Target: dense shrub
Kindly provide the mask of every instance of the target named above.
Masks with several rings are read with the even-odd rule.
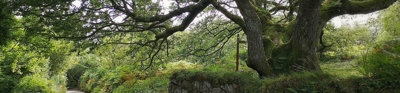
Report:
[[[340,91],[335,89],[339,86],[337,86],[335,81],[336,81],[332,75],[320,72],[302,72],[300,73],[293,73],[289,75],[283,75],[279,77],[273,78],[268,78],[264,80],[264,91],[268,91],[274,93],[289,93],[291,92],[296,93],[300,92],[301,93],[332,93]]]
[[[37,92],[46,93],[57,93],[66,92],[65,86],[64,88],[62,87],[66,84],[61,82],[65,82],[65,77],[61,76],[56,77],[52,78],[49,80],[45,77],[41,76],[37,74],[33,74],[35,75],[30,75],[26,76],[20,80],[20,81],[17,85],[13,90],[16,93],[33,93]]]
[[[112,69],[100,69],[92,70],[92,69],[87,71],[81,76],[80,83],[79,85],[81,89],[88,92],[99,93],[108,93],[112,92],[121,93],[125,93],[146,92],[154,92],[158,91],[158,92],[167,90],[168,83],[168,79],[161,76],[159,77],[153,77],[157,74],[154,72],[139,71],[134,69],[127,70],[131,67],[127,66],[121,66],[123,67],[119,67]]]
[[[368,82],[370,83],[377,87],[397,87],[400,83],[400,59],[398,58],[400,55],[400,42],[396,40],[397,41],[391,41],[386,43],[382,45],[378,45],[375,49],[370,52],[367,53],[358,61],[361,66],[360,72],[361,72],[366,76],[370,78],[376,80],[373,82]]]
[[[191,69],[181,70],[174,73],[169,79],[174,80],[178,82],[184,81],[195,82],[202,82],[204,81],[209,83],[213,86],[223,86],[227,84],[236,84],[241,87],[238,88],[233,90],[238,91],[241,93],[254,93],[261,92],[262,84],[256,73],[248,72],[244,71],[236,72],[233,70],[228,70],[225,68],[206,67],[202,69]]]
[[[332,60],[338,60],[343,61],[350,60],[361,57],[362,52],[368,48],[369,44],[374,43],[378,34],[375,34],[378,32],[367,28],[371,24],[361,24],[355,23],[357,24],[352,24],[355,26],[345,26],[338,28],[334,27],[333,25],[329,24],[323,29],[324,31],[322,42],[324,43],[324,47],[323,48],[320,44],[319,49],[320,55],[320,59],[322,62]]]
[[[202,65],[190,63],[186,61],[179,61],[177,62],[172,62],[167,64],[168,69],[167,67],[163,72],[164,73],[169,74],[167,75],[171,75],[173,72],[185,69],[192,69],[196,68],[199,69],[204,67]]]
[[[131,65],[119,66],[111,68],[104,68],[101,66],[94,66],[89,64],[92,62],[81,62],[80,65],[85,66],[93,66],[85,70],[82,76],[78,75],[75,76],[80,76],[79,85],[80,89],[87,92],[102,93],[107,93],[112,92],[119,93],[152,92],[166,92],[168,85],[169,81],[168,77],[175,71],[183,69],[187,69],[202,68],[202,66],[197,64],[189,63],[185,61],[181,61],[177,62],[172,62],[167,64],[168,68],[161,70],[149,70],[143,71],[139,66],[135,65]],[[80,73],[82,71],[77,71],[78,69],[80,70],[84,69],[82,68],[74,68],[70,70],[73,75]],[[78,65],[77,65],[77,67],[82,67]]]
[[[169,81],[167,78],[157,77],[151,77],[153,78],[148,78],[144,80],[137,80],[133,79],[123,83],[123,84],[119,86],[115,89],[114,88],[113,93],[166,93],[168,88]]]
[[[67,88],[66,85],[67,87],[67,77],[64,75],[54,75],[56,76],[51,76],[49,79],[49,87],[54,90],[55,90],[59,93],[60,92],[66,92]]]
[[[5,75],[0,72],[0,78],[1,76],[0,81],[0,86],[1,84],[0,91],[1,89],[0,93],[8,93],[9,90],[10,92],[17,83],[18,83],[18,79],[16,78],[11,77],[13,76]]]
[[[91,69],[98,67],[99,65],[98,61],[94,60],[97,58],[94,54],[87,54],[80,56],[74,58],[77,60],[71,61],[70,61],[73,65],[71,69],[68,70],[66,74],[67,74],[68,81],[67,86],[70,88],[74,88],[78,87],[80,78],[88,69],[93,68]]]
[[[277,77],[271,77],[263,79],[259,79],[254,73],[243,72],[221,71],[206,69],[196,69],[182,70],[174,73],[170,79],[174,79],[176,81],[182,80],[189,81],[205,81],[210,82],[212,86],[216,86],[230,84],[237,84],[241,87],[234,90],[243,93],[383,93],[396,93],[400,91],[399,86],[390,88],[389,86],[383,88],[375,87],[374,83],[380,83],[385,84],[385,82],[378,81],[369,79],[370,78],[355,77],[341,78],[337,76],[322,72],[319,71],[315,72],[305,72],[291,73],[286,75],[282,75]]]
[[[181,80],[194,82],[195,81],[200,82],[204,81],[208,82],[213,86],[221,86],[228,84],[236,84],[241,87],[233,90],[243,93],[299,93],[297,92],[304,93],[313,93],[320,92],[324,93],[325,92],[332,93],[341,91],[338,84],[341,82],[335,79],[334,80],[334,76],[320,72],[311,72],[295,73],[288,75],[284,75],[277,77],[272,77],[264,79],[259,79],[256,73],[252,72],[245,72],[241,71],[239,72],[229,71],[221,69],[214,69],[207,68],[201,69],[196,69],[182,70],[177,72],[172,75],[170,79],[172,79],[178,82],[183,81]],[[346,87],[352,87],[351,85]]]
[[[58,41],[52,41],[52,46],[50,50],[51,50],[49,54],[49,59],[50,75],[61,75],[67,72],[67,70],[71,68],[72,64],[71,61],[74,61],[68,56],[75,53],[70,50],[73,49],[73,44],[74,43],[60,40]]]
[[[70,67],[69,59],[71,53],[65,53],[70,51],[67,48],[73,45],[70,43],[68,43],[68,47],[66,47],[67,42],[51,40],[46,42],[38,42],[38,46],[42,44],[44,48],[38,48],[35,46],[28,45],[12,42],[10,42],[10,45],[5,46],[0,49],[0,71],[1,69],[0,78],[0,92],[9,93],[13,91],[18,92],[28,93],[32,92],[53,93],[58,93],[66,91],[66,79],[65,74],[66,70]],[[39,37],[32,37],[31,39],[36,42],[35,40],[43,40]],[[19,32],[18,30],[14,33]],[[61,48],[60,46],[65,46]]]
[[[48,80],[46,78],[39,76],[41,75],[36,74],[34,75],[27,76],[23,78],[22,78],[17,86],[15,87],[14,92],[39,92],[50,93],[55,92],[55,91],[48,87]]]

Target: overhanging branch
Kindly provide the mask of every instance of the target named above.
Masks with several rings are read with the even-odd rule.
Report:
[[[209,3],[208,3],[201,5],[202,6],[196,8],[189,12],[189,15],[185,18],[183,20],[181,24],[177,26],[170,28],[166,28],[165,32],[162,33],[155,36],[156,37],[156,41],[162,38],[168,37],[169,36],[175,33],[176,32],[185,30],[189,25],[196,17],[197,15],[209,5]],[[201,1],[206,1],[204,0],[203,0]]]
[[[388,8],[388,7],[393,4],[398,0],[370,0],[356,1],[342,0],[338,1],[326,0],[321,9],[321,15],[323,20],[327,21],[334,17],[345,14],[364,14],[373,12],[384,9]],[[337,4],[338,3],[340,4]]]
[[[226,9],[224,8],[220,5],[214,0],[210,3],[214,6],[215,10],[216,9],[222,13],[228,18],[237,24],[243,29],[246,28],[244,21],[242,18],[236,15],[232,14]]]
[[[158,21],[159,22],[163,22],[176,16],[183,14],[183,13],[192,11],[200,9],[202,10],[204,10],[200,8],[202,8],[209,5],[209,1],[211,0],[202,0],[198,3],[194,5],[190,5],[185,7],[176,9],[165,15],[147,16],[138,16],[132,12],[131,11],[133,10],[129,10],[125,8],[123,8],[123,6],[118,4],[118,3],[113,0],[110,0],[114,8],[125,13],[126,14],[130,17],[137,22],[154,22]]]

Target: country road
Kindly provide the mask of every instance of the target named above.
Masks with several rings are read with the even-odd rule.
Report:
[[[85,92],[77,90],[67,90],[67,92],[65,93],[85,93]]]

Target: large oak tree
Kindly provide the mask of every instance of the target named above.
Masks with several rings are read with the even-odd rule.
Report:
[[[99,42],[98,38],[117,33],[147,33],[147,39],[126,43],[150,47],[154,49],[149,57],[150,63],[154,57],[161,50],[155,48],[161,48],[167,39],[175,33],[186,30],[193,22],[196,18],[200,18],[211,11],[218,11],[218,13],[210,12],[216,14],[222,14],[228,19],[236,24],[243,30],[247,37],[248,51],[248,58],[247,65],[258,72],[260,76],[269,76],[284,72],[310,70],[320,70],[319,63],[316,52],[317,45],[321,37],[322,29],[329,20],[337,16],[347,14],[363,14],[385,9],[398,0],[279,0],[281,1],[273,0],[171,0],[175,4],[169,8],[165,8],[162,2],[147,0],[79,0],[80,3],[73,4],[73,1],[39,0],[32,1],[22,0],[10,1],[10,7],[14,9],[14,14],[26,17],[31,16],[40,17],[38,21],[43,22],[45,26],[53,30],[54,33],[49,33],[56,38],[68,38],[88,40]],[[122,19],[122,21],[115,21],[116,17]],[[277,36],[284,33],[284,37]],[[276,70],[277,65],[282,68]],[[240,11],[236,14],[234,11]]]

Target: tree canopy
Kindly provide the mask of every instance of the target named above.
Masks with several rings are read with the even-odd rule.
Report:
[[[262,76],[277,74],[273,67],[273,64],[280,64],[278,59],[286,56],[291,63],[286,67],[289,71],[314,70],[318,70],[319,68],[316,52],[319,39],[322,35],[322,29],[331,18],[345,14],[361,14],[368,13],[387,8],[398,0],[388,0],[384,1],[376,0],[288,0],[281,1],[257,0],[234,0],[236,1],[224,0],[220,1],[214,0],[181,0],[171,1],[173,5],[165,5],[164,0],[155,1],[151,0],[71,0],[63,1],[45,0],[31,1],[19,0],[17,1],[10,1],[6,3],[14,15],[22,16],[25,20],[35,20],[36,22],[29,24],[23,24],[31,33],[47,35],[50,38],[65,38],[87,42],[97,45],[114,44],[134,44],[140,46],[149,48],[148,55],[149,68],[152,64],[156,56],[161,52],[167,52],[169,43],[175,41],[171,39],[178,32],[186,30],[194,30],[214,25],[225,26],[231,25],[225,29],[216,28],[221,32],[238,33],[238,30],[243,31],[247,38],[248,52],[248,56],[247,65],[257,71]],[[214,42],[214,46],[223,47],[223,39]],[[219,38],[233,37],[232,33]],[[130,37],[130,40],[125,40],[120,37]],[[195,22],[197,20],[205,20]]]
[[[398,50],[396,51],[399,25],[399,5],[396,0],[2,0],[0,6],[0,84],[10,85],[6,87],[0,87],[0,90],[8,90],[12,92],[60,92],[56,89],[65,90],[65,80],[72,80],[67,86],[79,86],[83,89],[89,91],[93,90],[105,92],[109,92],[118,85],[131,86],[138,84],[144,85],[140,89],[168,76],[159,75],[159,73],[168,73],[169,77],[177,69],[196,69],[199,73],[191,71],[180,71],[184,73],[189,73],[188,77],[195,76],[213,76],[203,72],[224,72],[223,76],[218,77],[214,80],[220,80],[226,74],[241,77],[241,75],[254,75],[246,73],[238,74],[222,71],[220,70],[234,65],[228,63],[235,60],[246,62],[236,65],[245,66],[243,71],[250,71],[249,67],[257,73],[257,78],[276,77],[283,75],[308,71],[318,73],[315,75],[326,76],[320,73],[327,65],[321,66],[320,60],[325,62],[333,59],[342,61],[358,59],[354,62],[360,62],[361,73],[365,76],[384,81],[394,79],[389,77],[396,76]],[[329,22],[332,18],[345,15],[367,14],[381,10],[385,11],[378,12],[380,17],[370,21],[366,24],[352,24],[346,27],[335,27]],[[173,74],[174,79],[184,78],[177,74]],[[395,69],[382,71],[382,67]],[[140,83],[136,83],[137,80],[145,80]],[[162,85],[169,84],[162,80]],[[117,87],[122,90],[126,87]],[[225,65],[214,65],[220,63]]]

